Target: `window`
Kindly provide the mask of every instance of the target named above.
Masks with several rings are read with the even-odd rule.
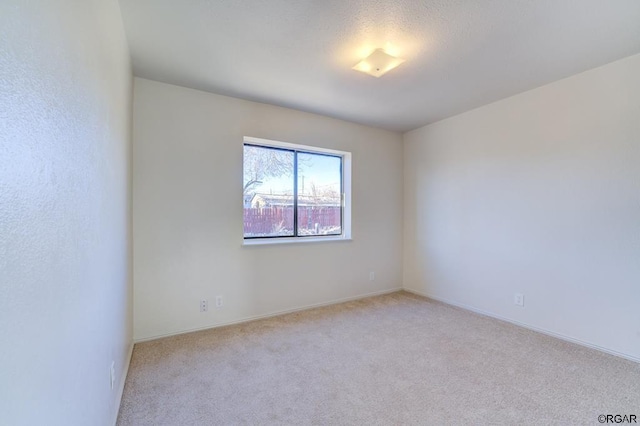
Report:
[[[261,242],[314,241],[326,239],[348,239],[350,235],[350,153],[254,138],[244,137],[243,168],[244,236],[245,242]]]

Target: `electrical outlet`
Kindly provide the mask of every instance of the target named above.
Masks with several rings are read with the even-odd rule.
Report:
[[[219,296],[216,296],[216,308],[219,308],[223,306],[223,298],[220,294]]]
[[[208,301],[206,300],[201,300],[200,303],[200,312],[207,312],[208,310]]]
[[[115,361],[112,361],[110,368],[110,388],[113,389],[114,389],[115,381]]]
[[[372,270],[369,274],[369,279],[370,281],[374,281],[375,279],[375,272],[373,271]]]
[[[519,293],[516,293],[514,296],[514,304],[518,306],[524,307],[524,295]]]

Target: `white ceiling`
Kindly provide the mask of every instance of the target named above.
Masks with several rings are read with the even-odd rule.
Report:
[[[396,131],[405,131],[636,53],[640,52],[640,0],[223,0],[119,0],[131,50],[135,75],[151,79],[236,97],[293,108]],[[354,64],[379,46],[407,60],[404,64],[379,79],[350,69]]]

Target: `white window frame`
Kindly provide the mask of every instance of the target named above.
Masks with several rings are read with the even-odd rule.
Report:
[[[335,242],[338,241],[351,241],[351,180],[352,172],[350,152],[336,150],[318,147],[271,140],[246,136],[243,139],[243,145],[248,144],[268,147],[298,150],[311,153],[324,154],[342,157],[342,206],[343,210],[342,227],[342,233],[339,235],[317,236],[303,236],[271,238],[258,238],[244,239],[244,229],[242,230],[243,242],[243,246],[282,244],[301,243]],[[243,166],[244,164],[244,154],[243,156]]]

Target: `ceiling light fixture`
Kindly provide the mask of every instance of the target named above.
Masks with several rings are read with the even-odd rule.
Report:
[[[380,77],[389,71],[395,68],[404,62],[405,60],[393,56],[386,53],[382,48],[377,49],[367,57],[354,66],[352,69],[366,73],[375,77]]]

